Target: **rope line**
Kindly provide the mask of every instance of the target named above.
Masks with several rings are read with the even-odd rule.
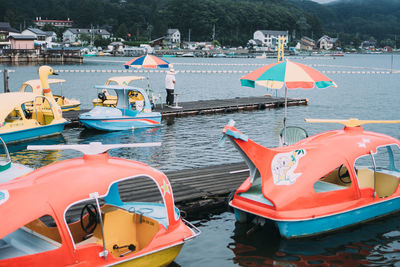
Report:
[[[55,70],[56,73],[165,73],[169,70],[149,70],[145,69],[125,70],[97,70],[69,69],[71,70],[65,69],[61,69],[59,70]],[[250,73],[252,70],[177,70],[177,73],[203,74],[241,74]],[[390,71],[345,71],[327,70],[325,71],[320,71],[321,73],[334,74],[392,74],[390,73],[396,74],[400,74],[400,71],[397,70],[392,72]]]

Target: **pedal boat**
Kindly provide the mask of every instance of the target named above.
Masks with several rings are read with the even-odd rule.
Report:
[[[61,109],[55,101],[50,89],[48,82],[48,75],[55,75],[53,69],[47,66],[41,66],[39,69],[39,75],[41,78],[44,94],[43,96],[32,93],[13,92],[0,94],[0,137],[7,143],[16,142],[48,136],[61,134],[67,121],[63,118]]]
[[[98,89],[114,90],[116,92],[118,100],[117,101],[116,107],[104,106],[96,106],[89,112],[81,114],[79,117],[80,122],[86,127],[90,129],[95,129],[105,131],[131,130],[139,128],[153,127],[161,125],[161,114],[158,112],[153,112],[147,93],[144,89],[130,86],[112,85],[103,85],[94,87]],[[135,97],[140,95],[143,100],[139,100],[133,103],[130,102],[131,96]]]
[[[64,96],[62,96],[62,92],[61,91],[61,95],[53,95],[54,98],[56,102],[61,108],[63,112],[73,110],[79,110],[80,108],[80,101],[75,99],[70,99]],[[42,87],[40,79],[36,79],[34,80],[29,80],[23,83],[20,89],[20,92],[32,92],[39,95],[43,95],[43,87]],[[61,79],[48,79],[48,83],[51,84],[58,84],[66,82],[65,80]]]
[[[2,138],[0,138],[0,171],[0,183],[8,182],[9,181],[15,178],[23,175],[27,173],[32,171],[33,169],[27,166],[18,163],[12,162],[6,143],[4,142]]]
[[[22,177],[0,185],[0,213],[8,219],[0,221],[0,266],[129,266],[166,266],[175,259],[184,243],[198,236],[200,232],[197,228],[181,218],[179,210],[175,207],[171,185],[165,174],[143,163],[109,156],[107,151],[114,148],[127,147],[143,147],[159,145],[159,143],[113,145],[103,145],[97,142],[84,145],[68,145],[28,146],[28,149],[41,150],[75,149],[84,153],[83,157],[61,161],[40,168]],[[138,202],[132,199],[142,192],[145,198],[149,191],[159,196],[153,201]]]
[[[117,76],[109,78],[104,85],[112,85],[114,84],[122,86],[127,86],[131,84],[131,82],[140,81],[147,81],[146,86],[146,92],[152,107],[154,107],[154,101],[158,99],[161,96],[156,96],[150,88],[149,79],[143,76]],[[108,90],[104,89],[98,93],[98,97],[92,100],[93,107],[98,106],[102,106],[115,107],[117,103],[117,95],[112,95]],[[137,98],[131,96],[129,100],[131,104],[138,100],[143,100],[142,95]]]
[[[356,119],[342,120],[314,120],[308,119],[307,122],[340,123],[345,125],[344,129],[324,132],[311,136],[292,145],[274,148],[266,148],[254,142],[235,128],[233,121],[223,129],[224,137],[228,137],[235,147],[241,154],[249,167],[250,175],[236,191],[229,204],[234,210],[237,221],[242,222],[252,222],[258,224],[276,225],[282,237],[287,238],[294,238],[320,234],[350,226],[367,221],[396,212],[400,211],[400,191],[399,187],[400,167],[400,141],[384,134],[364,130],[361,125],[368,123],[399,123],[400,121],[364,121]]]

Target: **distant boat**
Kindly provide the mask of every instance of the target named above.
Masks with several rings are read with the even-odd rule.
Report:
[[[185,53],[181,55],[183,56],[181,57],[195,57],[194,53]]]
[[[217,53],[219,54],[214,54],[213,57],[219,58],[223,58],[227,56],[223,53]]]
[[[83,55],[84,56],[86,57],[97,56],[97,53],[95,51],[91,51]]]
[[[344,56],[344,53],[334,53],[330,54],[325,54],[325,56],[331,56],[335,57],[340,56]]]
[[[174,54],[172,55],[164,55],[161,57],[176,57],[176,55]]]
[[[256,56],[257,59],[266,59],[267,57],[265,52],[260,56]]]

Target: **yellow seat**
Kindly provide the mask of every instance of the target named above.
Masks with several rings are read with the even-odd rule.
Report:
[[[396,190],[399,184],[399,179],[395,176],[383,173],[377,172],[376,175],[376,192],[378,197],[387,197],[392,195]],[[357,172],[358,182],[361,189],[367,187],[374,189],[374,172],[367,168],[359,169]]]

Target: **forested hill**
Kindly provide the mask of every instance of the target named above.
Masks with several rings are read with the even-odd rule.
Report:
[[[346,0],[336,1],[329,4],[321,5],[313,2],[300,0],[290,0],[293,4],[307,12],[311,12],[317,15],[321,22],[326,32],[356,35],[360,38],[366,39],[372,37],[380,41],[400,39],[397,35],[400,35],[400,0]]]
[[[251,38],[255,30],[263,29],[276,30],[288,30],[294,39],[304,35],[316,38],[327,32],[332,35],[339,34],[348,39],[355,35],[359,38],[368,38],[372,36],[378,39],[394,38],[397,29],[400,29],[400,0],[343,0],[324,5],[307,0],[157,0],[25,0],[0,0],[0,21],[10,22],[12,26],[18,29],[31,25],[33,20],[37,17],[52,19],[65,19],[69,18],[74,21],[76,27],[105,26],[110,27],[115,35],[126,39],[139,40],[154,39],[165,35],[167,28],[176,28],[180,30],[183,40],[188,40],[190,34],[191,41],[200,40],[211,40],[213,37],[225,45],[243,45]],[[215,34],[213,30],[215,24]]]

